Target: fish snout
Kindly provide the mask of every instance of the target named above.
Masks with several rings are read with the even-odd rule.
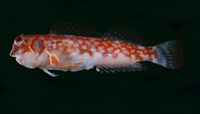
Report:
[[[17,54],[19,54],[19,49],[17,48],[12,48],[12,49],[9,54],[11,57],[16,57]]]
[[[12,49],[9,54],[11,57],[14,57],[14,55],[16,51],[17,50]]]
[[[18,52],[19,48],[19,47],[14,44],[13,43],[12,49],[9,54],[11,57],[15,57]]]

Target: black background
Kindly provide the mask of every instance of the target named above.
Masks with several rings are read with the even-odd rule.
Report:
[[[83,1],[79,0],[29,1],[9,1],[1,3],[1,24],[1,59],[0,82],[0,114],[34,114],[38,113],[67,114],[110,114],[114,113],[127,114],[144,114],[148,113],[159,114],[200,114],[200,77],[198,74],[199,58],[198,54],[199,40],[199,7],[198,2],[193,1],[171,0],[135,0],[129,1],[119,0],[101,1],[97,2],[90,0]],[[93,69],[88,71],[73,72],[55,72],[61,74],[54,79],[38,69],[29,69],[19,65],[15,60],[8,55],[10,51],[15,37],[20,34],[47,34],[51,26],[56,20],[63,20],[88,26],[97,29],[103,33],[108,27],[115,25],[124,25],[138,32],[146,37],[149,41],[149,45],[155,45],[173,39],[180,39],[183,45],[184,57],[184,64],[181,70],[172,70],[150,63],[148,70],[144,72],[118,73],[112,74],[102,74],[97,72]]]

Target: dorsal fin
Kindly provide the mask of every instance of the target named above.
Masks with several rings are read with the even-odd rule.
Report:
[[[63,35],[75,35],[79,36],[92,37],[101,37],[102,35],[99,31],[92,29],[88,27],[82,26],[84,25],[75,24],[70,22],[60,21],[56,21],[52,27],[51,26],[50,34]]]
[[[96,66],[96,70],[102,73],[104,72],[109,73],[110,72],[115,73],[116,71],[119,72],[123,72],[130,71],[128,72],[133,71],[141,71],[146,70],[147,66],[144,62],[139,62],[137,63],[125,65],[104,65]]]
[[[147,45],[147,41],[146,38],[145,38],[132,30],[129,29],[129,28],[122,26],[114,26],[116,27],[112,27],[108,29],[106,29],[108,30],[104,33],[103,38],[115,40],[120,41],[126,42],[138,45]]]

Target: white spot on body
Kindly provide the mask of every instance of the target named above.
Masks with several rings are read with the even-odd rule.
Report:
[[[144,54],[140,54],[141,58],[142,57],[144,61],[149,60],[149,56]]]
[[[119,43],[118,46],[120,49],[122,47],[121,43]]]
[[[108,52],[112,52],[114,48],[112,47],[108,47],[107,50]]]
[[[51,46],[50,42],[48,45],[47,43],[48,47],[52,47]]]
[[[63,39],[62,42],[68,42],[70,40],[66,39]]]
[[[120,53],[120,50],[119,49],[116,49],[114,53],[118,53],[116,54]]]
[[[51,50],[51,44],[47,44],[48,49]]]
[[[126,50],[128,49],[124,47],[121,48],[123,51]]]
[[[138,46],[138,49],[144,50],[145,48],[146,47]]]
[[[53,42],[51,41],[46,41],[47,44],[51,44]]]
[[[108,46],[108,44],[104,41],[102,43],[104,46]]]
[[[68,40],[69,45],[70,44],[71,44],[75,43],[71,40]]]
[[[100,52],[104,52],[105,50],[104,51],[104,46],[99,46],[98,49]]]
[[[125,50],[122,52],[125,54],[129,54],[129,51]]]
[[[53,43],[53,49],[56,49],[57,48],[56,43]]]
[[[73,44],[73,40],[67,39],[63,39],[62,42],[66,43]]]
[[[130,49],[133,48],[131,46],[127,45],[126,47]]]
[[[138,50],[137,53],[138,54],[142,54],[142,52]]]
[[[133,49],[132,48],[131,53],[134,53],[135,51],[135,49]]]
[[[111,45],[115,48],[118,48],[118,45],[114,43]]]
[[[61,45],[62,47],[62,43],[58,43],[59,48]]]
[[[97,39],[93,38],[88,39],[91,41],[89,42],[93,42],[91,43],[95,42],[95,40]]]
[[[77,47],[80,45],[76,43],[75,42],[74,46]]]
[[[97,46],[101,43],[98,42],[94,42],[94,45]]]
[[[85,44],[89,46],[91,43],[88,41],[86,41]]]
[[[95,52],[97,50],[94,48],[89,49],[93,52]]]
[[[82,49],[87,49],[87,46],[86,45],[82,45]]]
[[[132,61],[136,60],[135,59],[135,55],[131,54]]]
[[[53,42],[57,42],[57,40],[55,39],[53,39]]]
[[[78,42],[80,44],[84,43],[82,42],[84,41],[79,39]]]

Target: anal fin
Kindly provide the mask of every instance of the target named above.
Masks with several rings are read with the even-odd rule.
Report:
[[[146,70],[147,66],[144,62],[137,62],[139,63],[130,64],[126,65],[128,64],[124,65],[102,65],[96,66],[96,70],[99,72],[103,73],[104,72],[108,73],[111,72],[113,73],[118,72],[125,72],[129,71],[127,72],[136,71],[142,71]]]

